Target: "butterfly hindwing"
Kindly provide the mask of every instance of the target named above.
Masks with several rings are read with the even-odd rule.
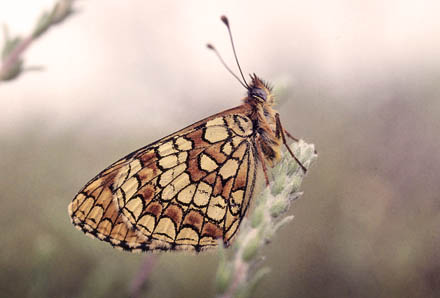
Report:
[[[220,237],[226,245],[230,244],[247,209],[254,189],[256,175],[257,161],[252,137],[254,134],[252,121],[238,107],[210,117],[134,152],[110,166],[93,179],[79,192],[70,205],[69,210],[73,223],[85,232],[110,243],[114,246],[129,250],[159,250],[180,249],[197,251],[215,247]]]

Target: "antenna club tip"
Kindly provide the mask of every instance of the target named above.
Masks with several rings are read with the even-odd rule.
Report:
[[[208,49],[214,50],[214,46],[212,44],[208,43],[206,45]]]
[[[229,22],[228,18],[224,15],[221,16],[221,21],[227,26],[229,26]]]

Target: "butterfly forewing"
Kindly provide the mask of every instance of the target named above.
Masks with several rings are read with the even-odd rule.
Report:
[[[230,244],[248,207],[255,185],[257,162],[253,139],[254,134],[252,121],[246,116],[246,112],[241,106],[212,116],[134,152],[110,166],[89,182],[75,197],[69,207],[69,212],[75,225],[88,234],[109,242],[114,246],[128,250],[163,250],[178,249],[199,251],[217,246],[217,239],[222,238],[226,246]]]

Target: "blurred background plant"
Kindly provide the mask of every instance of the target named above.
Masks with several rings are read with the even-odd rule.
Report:
[[[2,54],[2,62],[0,70],[0,81],[5,81],[17,78],[23,71],[36,70],[40,70],[40,67],[24,67],[24,53],[31,44],[34,41],[45,33],[50,27],[62,22],[74,12],[73,5],[74,0],[60,0],[54,4],[53,8],[49,11],[44,11],[39,18],[31,34],[23,38],[17,36],[11,37],[7,25],[3,25],[4,40]]]
[[[157,255],[144,287],[136,285],[135,280],[144,269],[147,256],[122,253],[99,241],[89,239],[72,227],[65,209],[76,192],[98,172],[121,156],[204,117],[239,104],[244,91],[205,48],[206,42],[213,42],[227,61],[233,61],[227,34],[217,17],[228,14],[234,32],[238,53],[245,72],[254,72],[275,85],[284,84],[279,110],[285,128],[295,135],[315,144],[320,154],[318,166],[311,171],[301,188],[305,195],[291,206],[296,219],[279,231],[271,244],[264,247],[265,265],[273,270],[261,282],[253,297],[440,297],[439,183],[440,153],[440,38],[439,1],[380,1],[356,2],[227,0],[214,3],[202,0],[149,2],[137,0],[129,4],[119,1],[86,1],[80,14],[57,30],[49,30],[25,52],[26,62],[44,65],[45,71],[17,77],[0,85],[0,203],[0,227],[2,238],[0,249],[0,290],[4,297],[127,297],[213,297],[218,255],[214,253],[201,255],[169,254]],[[0,22],[7,24],[11,32],[30,32],[44,7],[53,7],[52,0],[0,1]]]

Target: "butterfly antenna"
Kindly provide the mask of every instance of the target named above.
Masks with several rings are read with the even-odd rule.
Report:
[[[246,83],[243,83],[239,77],[232,71],[224,61],[223,59],[215,47],[211,44],[207,44],[207,48],[215,52],[215,53],[225,68],[237,79],[244,88],[249,89],[249,87],[246,82],[247,81],[243,81]]]
[[[239,61],[237,56],[235,47],[232,34],[230,27],[228,18],[227,17],[223,15],[222,17],[221,15],[221,20],[226,26],[228,30],[229,35],[233,51],[236,62],[237,65],[242,78],[247,89],[249,89],[250,88],[246,81],[241,68]]]

